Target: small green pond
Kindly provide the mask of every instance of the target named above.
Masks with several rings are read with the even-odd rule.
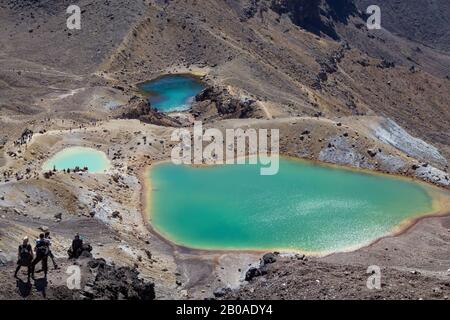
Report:
[[[202,91],[205,87],[198,78],[188,75],[165,75],[154,80],[144,83],[139,86],[141,90],[142,90],[149,95],[149,101],[151,106],[162,112],[167,112],[184,111],[189,109],[195,96]]]
[[[43,164],[43,170],[47,171],[55,168],[56,170],[73,169],[77,167],[81,169],[87,167],[89,172],[94,173],[102,173],[106,171],[111,167],[111,163],[105,153],[91,148],[81,147],[69,147],[57,153]]]

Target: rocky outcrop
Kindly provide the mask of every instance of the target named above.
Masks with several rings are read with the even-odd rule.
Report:
[[[236,118],[257,118],[261,117],[259,108],[254,100],[246,99],[240,99],[233,96],[226,89],[222,89],[218,87],[209,87],[196,96],[195,101],[192,107],[192,113],[196,119],[207,120],[211,120],[215,118],[225,119]]]
[[[80,294],[83,299],[131,300],[151,300],[155,299],[155,295],[154,284],[146,282],[138,277],[139,273],[136,268],[122,267],[118,268],[112,265],[108,265],[104,259],[91,259],[87,265],[89,268],[95,275],[94,279],[86,284],[83,290],[81,290]]]
[[[448,163],[444,156],[440,153],[438,149],[422,140],[411,135],[391,119],[381,119],[378,124],[371,125],[372,134],[377,139],[396,148],[409,156],[424,162],[429,162],[435,164],[441,168],[443,168],[448,165]]]
[[[249,0],[248,3],[244,4],[244,6],[242,12],[242,16],[244,21],[254,17],[257,13],[260,8],[259,9],[260,0]]]
[[[141,279],[139,271],[136,267],[121,266],[120,267],[101,258],[97,259],[87,256],[81,256],[78,260],[56,259],[60,268],[57,270],[50,270],[46,283],[39,279],[35,282],[45,288],[45,292],[33,289],[30,282],[28,290],[18,290],[15,282],[11,278],[15,268],[14,258],[4,255],[0,251],[0,281],[5,284],[0,293],[0,300],[5,299],[13,299],[42,300],[42,298],[50,300],[155,300],[155,292],[154,283]],[[81,278],[79,283],[73,282],[69,279],[70,275],[66,271],[71,270],[75,270],[79,268]],[[18,283],[23,288],[28,285],[19,278]],[[73,285],[72,289],[69,283]]]
[[[305,29],[318,35],[326,35],[334,39],[340,39],[335,27],[335,22],[347,23],[348,20],[351,15],[356,15],[358,12],[354,3],[353,0],[299,0],[295,1],[287,0],[272,0],[270,6],[272,10],[280,14],[286,14],[289,16],[293,23]]]
[[[426,164],[421,165],[421,166],[413,168],[415,176],[418,178],[425,180],[430,181],[439,185],[446,186],[450,186],[450,178],[448,173],[444,171],[438,169],[432,166],[427,164]]]
[[[328,145],[320,151],[319,158],[320,161],[332,163],[342,165],[346,165],[359,168],[365,168],[372,169],[373,167],[368,160],[369,153],[367,157],[351,145],[344,137],[337,136],[330,139]]]
[[[22,133],[19,139],[16,140],[15,144],[18,145],[22,145],[28,143],[32,138],[34,133],[33,132],[33,131],[27,128]]]
[[[129,102],[126,106],[120,108],[115,111],[117,118],[126,119],[137,119],[143,122],[163,126],[177,127],[181,125],[177,120],[166,115],[154,109],[150,106],[148,102],[141,98],[136,96],[131,98]]]
[[[322,57],[315,60],[321,67],[319,72],[314,83],[312,88],[320,90],[322,87],[322,83],[327,82],[328,76],[338,71],[338,65],[345,56],[345,51],[350,49],[348,43],[344,43],[337,51],[333,52],[330,56],[324,58]]]
[[[261,258],[259,267],[252,267],[248,269],[245,275],[245,281],[249,282],[256,278],[264,275],[267,274],[267,269],[268,265],[275,263],[277,260],[277,253],[267,253]]]

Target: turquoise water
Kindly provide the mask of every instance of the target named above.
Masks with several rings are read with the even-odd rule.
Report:
[[[55,154],[52,158],[45,162],[43,166],[43,170],[47,171],[56,168],[57,170],[72,169],[76,167],[82,168],[87,167],[89,172],[94,173],[102,173],[109,169],[111,165],[109,160],[107,156],[102,152],[91,148],[79,147],[70,147],[72,148],[67,148]]]
[[[141,89],[150,95],[149,101],[154,108],[163,112],[171,112],[188,110],[191,106],[193,98],[204,89],[204,87],[199,80],[191,76],[185,75],[168,75],[140,85]]]
[[[280,172],[273,176],[260,176],[259,166],[249,165],[218,166],[197,168],[166,163],[155,165],[149,172],[151,190],[150,199],[151,221],[154,228],[164,236],[178,244],[199,249],[291,249],[323,253],[348,249],[363,245],[391,232],[404,221],[432,211],[432,200],[424,185],[413,181],[380,175],[374,175],[287,159],[280,159]]]

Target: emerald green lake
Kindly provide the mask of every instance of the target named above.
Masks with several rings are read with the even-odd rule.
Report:
[[[148,210],[150,210],[151,222],[156,231],[177,244],[199,249],[231,249],[246,250],[289,249],[320,253],[325,253],[359,247],[390,233],[403,222],[432,211],[432,199],[427,190],[428,186],[409,180],[318,165],[312,163],[281,158],[279,174],[272,176],[260,176],[260,165],[238,165],[203,167],[177,166],[170,163],[156,164],[148,173],[150,189]]]
[[[91,148],[79,147],[70,147],[72,148],[67,148],[59,152],[43,164],[43,170],[47,171],[56,168],[56,170],[73,169],[77,167],[81,168],[87,167],[89,172],[94,173],[102,173],[109,169],[111,165],[109,160],[105,153]]]
[[[198,79],[188,75],[166,75],[140,85],[140,88],[145,92],[149,94],[149,101],[151,106],[162,112],[167,112],[184,111],[189,109],[195,96],[203,90],[204,86]]]

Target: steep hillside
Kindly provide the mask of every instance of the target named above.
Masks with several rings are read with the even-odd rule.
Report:
[[[450,2],[445,0],[412,0],[408,1],[394,0],[381,0],[376,1],[382,10],[382,27],[407,39],[444,51],[450,52],[450,20],[448,13],[450,10]],[[366,8],[375,2],[369,0],[355,0],[356,4],[361,11],[365,11]]]
[[[338,41],[339,36],[335,28],[335,23],[347,23],[350,17],[359,15],[355,3],[351,0],[343,0],[339,1],[335,0],[315,0],[311,1],[305,0],[298,1],[280,0],[273,0],[269,3],[269,7],[276,12],[280,14],[287,14],[293,23],[305,29],[318,35],[324,34]]]
[[[301,2],[265,1],[215,1],[200,4],[182,1],[172,1],[163,6],[153,5],[149,11],[148,16],[127,36],[117,52],[101,67],[109,76],[127,84],[149,79],[174,67],[182,68],[198,67],[207,69],[208,76],[214,83],[224,86],[230,86],[242,94],[251,96],[267,105],[275,116],[296,116],[321,114],[327,117],[377,114],[392,118],[413,133],[431,143],[437,144],[448,155],[450,151],[448,130],[450,117],[448,106],[450,81],[446,78],[450,64],[450,56],[391,34],[388,30],[372,31],[367,30],[361,16],[349,1],[345,7],[338,6],[335,1],[309,2],[308,6],[300,6]],[[308,28],[321,36],[308,32]],[[341,41],[335,41],[336,35]],[[308,21],[315,21],[316,26]]]
[[[80,75],[91,71],[107,57],[121,41],[133,24],[144,15],[146,6],[143,1],[122,0],[118,1],[99,1],[83,0],[74,2],[69,0],[58,1],[44,0],[23,1],[11,0],[0,0],[0,17],[3,26],[0,33],[1,56],[12,57],[57,69],[60,71],[69,72]],[[71,4],[76,4],[81,8],[82,22],[81,30],[69,30],[66,25],[69,15],[65,11]]]
[[[139,94],[136,84],[170,72],[197,72],[203,74],[208,85],[227,89],[229,98],[254,100],[260,110],[251,112],[256,118],[262,115],[267,118],[320,117],[337,121],[347,118],[380,116],[391,119],[410,135],[421,139],[438,149],[446,160],[450,155],[450,108],[450,82],[449,78],[450,55],[392,33],[388,29],[367,31],[361,2],[358,9],[353,1],[340,2],[329,0],[292,2],[280,0],[213,0],[205,2],[173,0],[169,1],[142,1],[112,0],[100,2],[80,1],[82,12],[82,29],[70,31],[65,27],[67,1],[55,5],[43,0],[24,3],[20,1],[3,0],[1,14],[6,26],[0,30],[1,51],[0,56],[0,101],[5,138],[16,139],[24,128],[13,123],[25,123],[35,131],[48,130],[48,119],[53,119],[65,128],[117,117],[117,107],[131,106],[134,96]],[[431,164],[441,171],[439,176],[445,176],[448,171],[446,162],[423,158],[415,160]],[[401,168],[401,172],[408,174],[409,168]],[[419,7],[418,1],[411,6]],[[61,120],[70,119],[71,123]]]

